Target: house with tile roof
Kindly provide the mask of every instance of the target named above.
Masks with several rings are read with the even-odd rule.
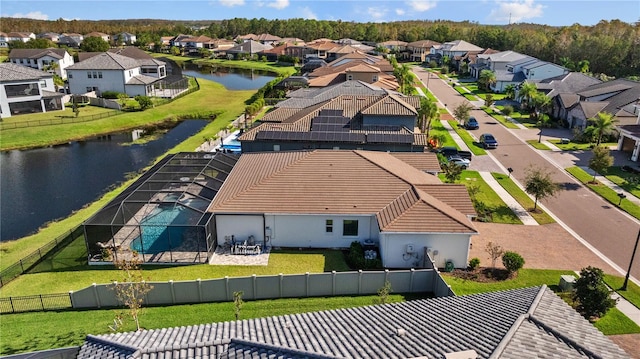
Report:
[[[3,32],[0,32],[0,48],[4,48],[8,47],[8,37],[7,33]]]
[[[419,40],[407,44],[407,50],[409,53],[409,57],[411,61],[417,61],[422,62],[426,61],[428,55],[434,53],[434,46],[438,46],[441,44],[435,41],[429,40]]]
[[[28,32],[10,32],[8,33],[7,34],[7,42],[16,41],[24,42],[25,43],[32,39],[36,39],[36,35],[34,33]]]
[[[65,33],[61,34],[58,40],[58,45],[61,46],[66,46],[75,48],[79,48],[84,38],[84,36],[80,34],[76,33]]]
[[[53,75],[49,73],[12,63],[0,63],[0,117],[5,118],[20,114],[46,112],[65,109],[62,100],[63,95],[57,92],[53,80]]]
[[[105,91],[113,91],[127,94],[132,97],[137,95],[150,96],[153,91],[153,84],[166,77],[166,68],[164,62],[154,59],[138,59],[111,52],[105,52],[90,57],[67,68],[70,93],[81,94],[94,91],[99,95]]]
[[[378,305],[188,326],[99,335],[88,335],[81,346],[67,349],[70,357],[83,358],[279,358],[284,359],[337,358],[387,358],[391,359],[430,358],[518,359],[527,358],[583,358],[628,359],[629,355],[581,316],[546,286],[542,286],[470,295],[415,300],[398,303]]]
[[[52,70],[48,72],[54,72],[63,79],[67,79],[66,68],[74,64],[74,58],[64,49],[60,48],[38,49],[16,49],[11,50],[9,54],[9,62],[20,65],[40,70],[47,68],[53,63],[57,64],[56,68]]]
[[[425,134],[414,131],[420,102],[418,96],[405,96],[389,91],[387,93],[375,95],[345,94],[324,100],[326,96],[317,96],[312,99],[288,99],[286,104],[279,106],[261,118],[259,124],[248,130],[238,137],[241,144],[243,153],[263,151],[283,151],[309,149],[357,149],[398,152],[424,152],[427,145],[427,139]],[[353,90],[359,92],[358,86],[340,88],[339,92],[348,92]]]
[[[115,34],[113,37],[115,43],[119,45],[120,44],[130,45],[134,44],[137,40],[137,35],[126,32],[122,32],[122,33]]]
[[[46,33],[41,33],[37,35],[37,38],[41,38],[49,40],[55,43],[57,43],[59,40],[60,34],[52,32],[44,32]]]
[[[249,40],[235,46],[226,50],[226,53],[235,55],[236,57],[241,56],[251,56],[256,55],[260,53],[265,50],[268,50],[274,48],[270,45],[264,45],[258,42],[251,40]]]
[[[209,211],[214,215],[217,239],[232,235],[236,238],[252,238],[266,246],[304,248],[348,248],[353,241],[370,242],[378,245],[383,265],[388,268],[403,268],[422,267],[428,250],[437,251],[433,258],[437,266],[444,267],[446,261],[450,261],[457,267],[466,267],[471,236],[478,233],[470,219],[476,214],[465,187],[461,185],[443,184],[437,177],[417,168],[386,152],[347,150],[314,150],[308,151],[243,153],[210,206]],[[403,154],[424,159],[432,170],[439,166],[434,153]]]
[[[96,32],[94,31],[84,35],[84,38],[93,37],[98,37],[107,42],[110,43],[111,39],[111,35],[100,32]]]

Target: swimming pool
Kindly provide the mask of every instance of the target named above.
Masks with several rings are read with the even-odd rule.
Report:
[[[240,153],[241,151],[241,142],[237,140],[237,139],[239,135],[239,131],[236,131],[222,141],[222,145],[219,147],[222,149],[226,149],[232,152],[236,153]]]
[[[143,254],[153,254],[171,250],[181,246],[184,232],[188,227],[184,226],[176,227],[169,226],[185,211],[181,206],[167,208],[157,208],[150,214],[141,221],[140,228],[141,235],[132,241],[130,247],[131,249]]]

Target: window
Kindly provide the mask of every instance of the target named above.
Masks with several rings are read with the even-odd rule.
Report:
[[[87,73],[87,78],[91,79],[91,73],[89,70]]]
[[[333,231],[333,220],[329,219],[328,218],[325,222],[325,232],[328,233],[332,233]]]
[[[273,151],[280,151],[280,146],[279,144],[275,144],[274,146],[273,144]]]
[[[103,72],[98,72],[98,78],[103,78],[102,73]]]
[[[358,236],[358,220],[344,220],[343,223],[343,236]]]
[[[94,71],[92,74],[93,74],[93,78],[96,79],[97,77],[97,72]]]
[[[348,74],[347,76],[347,80],[351,81],[352,79],[353,81],[353,75],[352,74]]]
[[[41,80],[40,84],[42,88],[43,87],[46,87],[46,80]]]
[[[69,79],[72,79],[73,78],[72,73],[69,73],[67,74]]]

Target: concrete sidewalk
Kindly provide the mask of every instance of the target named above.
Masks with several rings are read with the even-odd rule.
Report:
[[[598,174],[587,166],[581,166],[579,167],[592,176],[595,174],[595,179],[613,190],[618,193],[622,193],[626,196],[626,200],[627,200],[635,204],[640,206],[640,198],[639,198],[628,192],[619,186],[602,175]]]
[[[537,221],[531,216],[525,208],[521,205],[505,190],[489,172],[480,171],[479,173],[481,177],[494,191],[517,216],[521,220],[524,225],[538,225]]]
[[[619,310],[631,320],[640,326],[640,309],[631,303],[621,296],[611,288],[608,289],[612,292],[611,293],[610,297],[616,301],[616,308]],[[575,271],[579,278],[580,276],[580,271]]]

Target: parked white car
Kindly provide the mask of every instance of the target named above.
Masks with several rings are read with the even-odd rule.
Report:
[[[464,168],[464,169],[468,168],[470,164],[470,160],[463,158],[459,156],[452,156],[448,158],[449,163],[450,162],[452,162]]]

